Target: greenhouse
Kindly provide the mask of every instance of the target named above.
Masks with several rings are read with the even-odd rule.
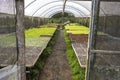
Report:
[[[120,80],[120,23],[120,0],[0,0],[0,80]]]

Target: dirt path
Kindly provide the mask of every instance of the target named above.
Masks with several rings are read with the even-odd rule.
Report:
[[[66,51],[66,46],[63,33],[63,30],[60,30],[58,36],[58,38],[56,42],[54,47],[53,48],[52,54],[49,56],[43,69],[41,72],[39,80],[72,80],[72,75],[68,60],[65,53]]]

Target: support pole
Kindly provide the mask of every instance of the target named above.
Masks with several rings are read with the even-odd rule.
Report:
[[[16,0],[16,34],[17,44],[18,58],[18,68],[20,68],[20,70],[18,72],[18,77],[19,79],[17,80],[26,80],[26,75],[25,68],[26,70],[25,63],[25,41],[24,26],[24,0]]]
[[[64,0],[63,9],[62,14],[64,17],[64,13],[67,0]]]
[[[95,55],[91,53],[93,52],[89,52],[94,49],[95,49],[96,41],[96,37],[97,33],[96,35],[99,20],[99,16],[100,4],[100,0],[92,0],[92,10],[91,15],[91,19],[90,23],[91,21],[90,26],[90,31],[89,38],[88,42],[89,40],[88,45],[88,49],[87,62],[87,67],[86,76],[86,80],[90,80],[90,76],[91,70],[93,66],[94,56]]]

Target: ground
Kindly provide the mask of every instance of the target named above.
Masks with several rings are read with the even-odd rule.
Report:
[[[66,54],[66,46],[63,33],[63,30],[60,30],[58,36],[57,40],[54,47],[53,48],[52,54],[50,55],[46,61],[46,63],[44,67],[40,72],[41,72],[39,79],[40,80],[72,80],[72,75],[71,68],[70,68],[68,60]]]

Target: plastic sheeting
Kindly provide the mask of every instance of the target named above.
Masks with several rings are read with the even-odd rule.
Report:
[[[42,17],[48,18],[52,16],[51,15],[58,12],[62,12],[64,1],[65,0],[25,0],[25,15],[31,16]],[[74,14],[75,17],[83,17],[90,16],[91,5],[91,1],[70,1],[68,0],[66,3],[65,12],[69,13]],[[60,7],[57,6],[62,6]]]

